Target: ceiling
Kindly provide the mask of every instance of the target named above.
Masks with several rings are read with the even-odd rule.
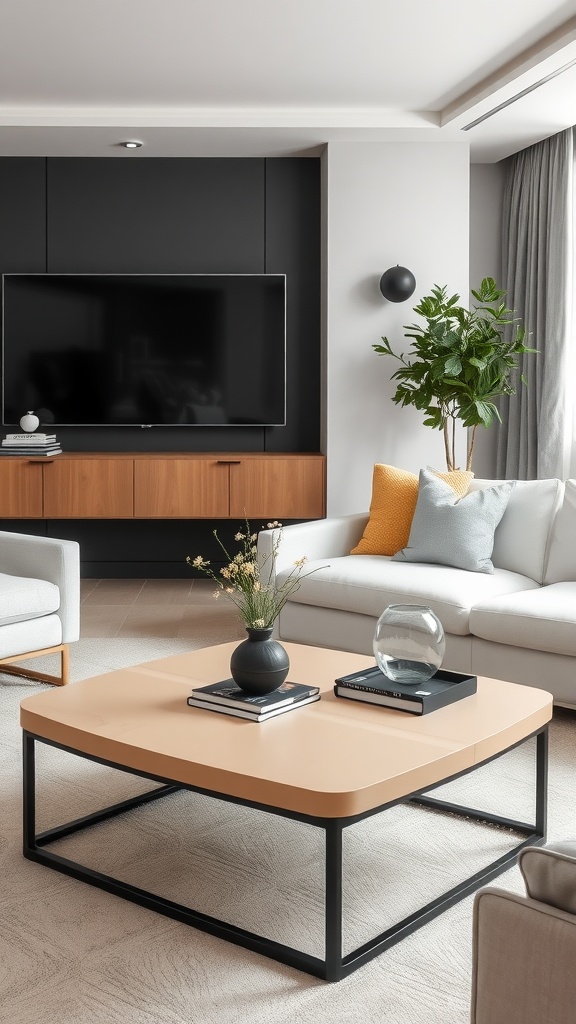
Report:
[[[468,141],[473,162],[493,162],[576,123],[576,0],[368,0],[0,0],[0,155],[99,156],[118,157],[316,155],[330,141]],[[119,142],[132,138],[143,142],[142,149],[126,151]]]

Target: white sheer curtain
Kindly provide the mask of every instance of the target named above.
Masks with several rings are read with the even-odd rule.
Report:
[[[574,347],[574,209],[573,205],[574,159],[574,129],[568,129],[515,155],[509,161],[503,208],[503,286],[507,292],[507,304],[517,312],[528,332],[527,344],[539,350],[537,355],[527,354],[520,360],[520,371],[529,379],[527,388],[517,380],[515,394],[500,401],[503,423],[498,428],[497,477],[528,479],[552,477],[566,478],[576,466],[572,461],[575,416],[576,354]]]

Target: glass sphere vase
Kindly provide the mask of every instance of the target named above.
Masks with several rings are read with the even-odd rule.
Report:
[[[441,666],[445,649],[445,639],[442,624],[433,611],[428,606],[405,604],[398,604],[387,607],[380,617],[376,627],[373,644],[374,655],[379,668],[390,681],[409,685],[423,683],[430,679]]]

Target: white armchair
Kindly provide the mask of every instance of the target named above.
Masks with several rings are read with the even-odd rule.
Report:
[[[0,531],[0,671],[62,685],[69,681],[69,644],[79,639],[80,619],[80,585],[79,546],[76,542]],[[60,654],[60,674],[54,675],[29,669],[12,663],[46,654]]]

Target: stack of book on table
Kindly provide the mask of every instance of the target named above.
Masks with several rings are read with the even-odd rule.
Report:
[[[246,719],[257,722],[261,722],[319,700],[319,687],[296,683],[286,682],[270,693],[262,695],[248,693],[239,688],[231,678],[193,689],[186,701],[190,706]]]
[[[414,684],[409,684],[391,680],[376,666],[365,670],[335,679],[334,691],[337,696],[382,706],[421,715],[431,712],[475,693],[477,689],[477,677],[445,671],[440,668],[430,679]]]
[[[1,441],[0,454],[5,455],[13,455],[22,457],[39,456],[43,457],[56,455],[62,452],[60,445],[57,441],[55,434],[39,433],[10,433]]]

